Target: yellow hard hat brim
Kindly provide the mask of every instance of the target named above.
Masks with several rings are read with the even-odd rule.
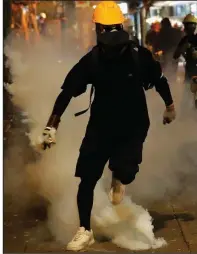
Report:
[[[189,14],[184,18],[183,23],[197,23],[197,18],[193,15]]]

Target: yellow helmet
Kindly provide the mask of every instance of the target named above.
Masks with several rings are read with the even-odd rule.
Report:
[[[95,23],[99,23],[103,25],[112,25],[121,24],[123,23],[125,19],[123,14],[120,8],[115,2],[111,1],[103,1],[97,5],[94,11],[93,16],[93,22]]]
[[[183,21],[183,23],[197,23],[197,19],[194,15],[190,14],[186,15],[186,16]]]

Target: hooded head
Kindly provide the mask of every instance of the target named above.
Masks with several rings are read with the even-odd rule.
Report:
[[[171,22],[170,22],[169,18],[165,17],[167,18],[163,18],[163,20],[161,22],[161,29],[167,29],[172,28]]]

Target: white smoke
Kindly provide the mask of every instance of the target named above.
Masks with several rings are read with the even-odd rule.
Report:
[[[162,200],[167,192],[175,195],[183,189],[185,195],[189,195],[190,200],[196,198],[196,188],[195,181],[188,186],[190,179],[196,179],[197,158],[196,153],[197,149],[196,120],[196,112],[191,109],[186,114],[179,111],[184,86],[180,83],[172,84],[172,88],[178,115],[177,120],[169,126],[162,126],[162,116],[164,109],[164,103],[154,90],[148,92],[147,97],[151,121],[151,128],[144,149],[143,162],[135,181],[127,189],[127,196],[123,204],[113,207],[109,202],[107,194],[110,184],[110,173],[106,168],[102,178],[96,187],[92,223],[96,233],[111,238],[113,242],[119,246],[133,250],[157,248],[165,244],[164,239],[155,239],[153,232],[152,219],[147,211],[133,202],[143,205],[147,205],[156,200]],[[48,226],[56,239],[66,244],[72,237],[78,226],[78,215],[76,203],[76,197],[79,180],[74,177],[74,173],[80,145],[83,137],[88,119],[88,114],[75,118],[73,114],[88,106],[89,100],[89,91],[78,98],[72,100],[61,120],[57,135],[57,143],[53,148],[42,153],[41,157],[33,162],[31,161],[24,163],[25,149],[19,148],[25,146],[19,135],[10,148],[5,165],[9,172],[6,176],[5,184],[6,190],[14,195],[20,190],[20,201],[23,193],[28,200],[28,193],[36,192],[47,199],[50,203],[48,214]],[[11,36],[5,48],[5,53],[9,57],[14,83],[8,88],[13,95],[13,103],[27,113],[30,126],[29,137],[31,143],[35,142],[42,133],[53,107],[56,98],[60,91],[60,87],[67,73],[78,60],[75,56],[68,59],[65,55],[59,60],[59,52],[51,41],[42,40],[38,43],[29,47],[22,41],[14,40]],[[187,101],[182,108],[186,109]]]

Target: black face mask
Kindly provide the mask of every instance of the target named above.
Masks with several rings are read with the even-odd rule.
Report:
[[[97,34],[97,42],[100,46],[101,44],[103,45],[111,47],[117,47],[118,45],[122,46],[121,45],[128,43],[129,39],[129,35],[126,31],[122,30],[120,31],[108,32]]]
[[[185,33],[189,35],[193,35],[196,29],[197,24],[195,23],[185,23],[184,26]]]

